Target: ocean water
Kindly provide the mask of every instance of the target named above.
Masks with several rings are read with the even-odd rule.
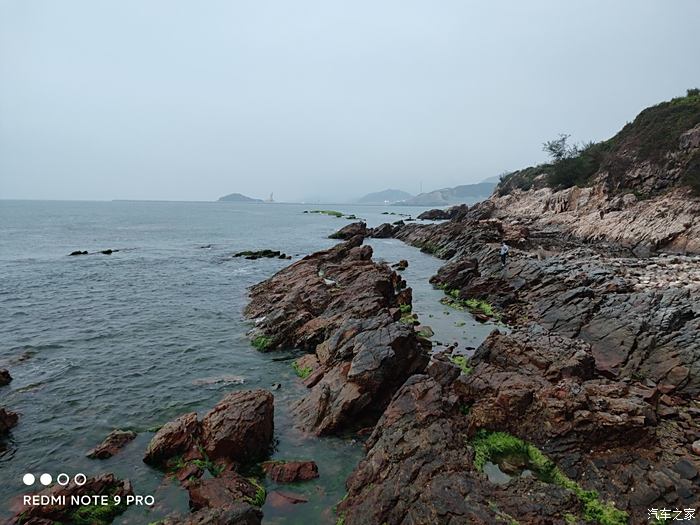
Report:
[[[252,325],[242,317],[248,287],[272,275],[291,262],[277,259],[247,260],[230,256],[239,250],[271,248],[298,258],[336,243],[326,236],[350,221],[317,214],[304,214],[303,210],[329,208],[309,205],[159,202],[70,202],[0,201],[0,367],[9,369],[14,379],[10,386],[0,388],[0,405],[20,413],[20,422],[0,448],[0,519],[10,515],[20,496],[30,490],[22,484],[23,473],[84,473],[89,476],[109,471],[132,481],[136,494],[155,496],[154,507],[130,507],[115,523],[150,523],[174,511],[187,511],[187,492],[140,460],[154,428],[189,410],[203,414],[228,392],[238,389],[282,387],[275,391],[275,458],[315,459],[319,466],[319,480],[281,487],[266,481],[268,491],[279,489],[304,494],[310,502],[285,508],[264,505],[265,523],[336,523],[332,506],[345,495],[344,481],[363,454],[361,443],[352,437],[315,439],[296,430],[288,406],[305,392],[289,366],[298,353],[293,349],[263,355],[252,348],[245,334]],[[462,348],[478,345],[494,326],[476,324],[466,312],[450,311],[438,303],[441,294],[426,283],[442,262],[394,240],[372,240],[376,258],[394,262],[402,258],[410,260],[405,276],[414,291],[414,309],[441,341],[459,341]],[[135,430],[139,436],[116,456],[105,461],[91,460],[84,455],[114,428]],[[382,215],[384,211],[417,215],[420,209],[367,206],[333,206],[340,211],[355,214],[373,225],[402,217]],[[88,250],[91,255],[68,257],[73,250]],[[111,255],[91,254],[103,249],[119,249]]]

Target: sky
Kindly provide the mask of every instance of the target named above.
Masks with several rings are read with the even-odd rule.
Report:
[[[342,202],[385,188],[398,188],[412,193],[474,182],[546,160],[541,143],[564,132],[576,142],[609,138],[642,109],[700,86],[700,2],[696,0],[584,0],[566,3],[559,0],[351,0],[258,0],[245,2],[232,0],[0,0],[0,198],[105,200],[120,199],[211,200],[233,191],[264,198],[274,191],[275,200]]]

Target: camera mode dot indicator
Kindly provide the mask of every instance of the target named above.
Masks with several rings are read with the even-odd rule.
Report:
[[[29,486],[33,485],[35,481],[35,477],[34,475],[30,473],[26,473],[23,477],[22,479],[24,484],[28,486]]]
[[[45,486],[51,485],[52,481],[52,477],[49,473],[45,473],[40,476],[40,483]]]

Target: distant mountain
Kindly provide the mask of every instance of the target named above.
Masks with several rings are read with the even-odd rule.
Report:
[[[239,193],[233,193],[222,197],[218,199],[218,201],[231,202],[251,202],[249,203],[257,202],[262,203],[260,202],[264,202],[260,199],[251,198]]]
[[[357,200],[357,203],[366,204],[392,204],[412,198],[413,195],[405,191],[394,189],[389,189],[378,192],[370,193]]]
[[[501,175],[496,175],[487,178],[480,182],[492,182],[497,184],[499,181],[500,183]]]
[[[486,199],[490,196],[496,186],[496,182],[480,182],[482,183],[462,185],[451,188],[446,188],[420,194],[414,197],[395,203],[397,205],[424,206],[446,206],[464,203],[469,204]]]

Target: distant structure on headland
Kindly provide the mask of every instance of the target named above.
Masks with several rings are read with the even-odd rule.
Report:
[[[273,198],[273,194],[271,191],[269,198],[264,201],[264,202],[269,203],[273,203],[275,202]]]

